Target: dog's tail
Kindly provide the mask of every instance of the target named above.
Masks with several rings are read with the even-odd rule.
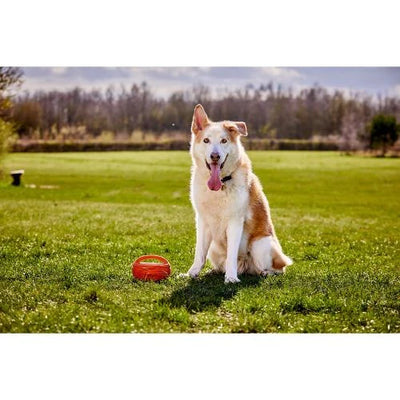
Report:
[[[284,272],[285,267],[292,265],[293,263],[292,259],[284,254],[280,248],[274,246],[272,250],[272,266],[274,270],[280,271]]]

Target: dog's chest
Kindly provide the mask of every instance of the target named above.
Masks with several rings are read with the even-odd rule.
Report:
[[[205,183],[202,184],[194,179],[193,196],[193,200],[196,210],[201,217],[207,221],[208,225],[216,230],[225,229],[230,220],[238,218],[245,218],[248,209],[249,195],[245,185],[240,182],[230,181],[224,185],[223,190],[215,191],[210,191]]]

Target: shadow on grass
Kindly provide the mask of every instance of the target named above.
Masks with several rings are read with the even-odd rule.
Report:
[[[247,287],[254,287],[260,284],[263,278],[258,276],[240,275],[241,282],[234,284],[225,284],[223,274],[208,273],[196,279],[189,279],[187,285],[178,289],[174,290],[170,296],[162,300],[162,303],[174,308],[184,307],[191,312],[196,312],[219,307],[224,300],[228,300],[235,296],[238,291]]]

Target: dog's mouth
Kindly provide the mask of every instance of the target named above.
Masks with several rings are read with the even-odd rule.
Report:
[[[207,183],[210,190],[217,191],[222,188],[222,183],[220,177],[220,173],[222,168],[224,167],[228,154],[227,154],[223,162],[219,165],[218,162],[212,162],[211,164],[206,161],[208,160],[205,160],[206,165],[209,170],[211,171],[211,175],[210,178]]]
[[[221,169],[222,169],[224,165],[229,154],[227,154],[224,161],[223,161],[219,167]],[[206,165],[209,170],[211,170],[210,163],[207,162],[207,160],[205,160]],[[218,165],[218,162],[212,162],[211,165]]]

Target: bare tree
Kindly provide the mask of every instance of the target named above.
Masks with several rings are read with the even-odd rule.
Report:
[[[270,82],[258,87],[247,85],[241,89],[230,90],[226,89],[213,96],[209,88],[199,85],[188,91],[179,90],[171,94],[168,99],[157,98],[146,83],[132,85],[128,88],[123,87],[116,89],[111,87],[104,91],[87,91],[77,88],[64,92],[57,91],[28,93],[20,96],[16,99],[14,119],[25,127],[20,133],[39,131],[42,138],[53,137],[61,131],[73,132],[78,127],[82,127],[89,136],[96,137],[104,131],[110,131],[121,136],[128,136],[134,131],[151,132],[157,135],[167,132],[178,131],[187,132],[190,125],[193,107],[197,103],[203,103],[215,120],[231,119],[238,120],[245,120],[253,137],[265,137],[272,134],[278,139],[309,139],[313,137],[325,138],[335,136],[341,136],[341,149],[354,149],[366,143],[365,126],[378,112],[389,113],[400,119],[400,99],[395,97],[381,97],[378,103],[366,96],[355,94],[348,98],[340,90],[332,93],[322,87],[316,86],[306,88],[295,94],[290,88],[285,89]],[[22,105],[29,102],[29,106]]]
[[[15,67],[0,67],[0,118],[5,116],[11,106],[11,96],[10,90],[14,87],[22,83],[22,69]]]
[[[360,140],[361,131],[364,125],[360,119],[355,112],[347,111],[344,115],[342,119],[341,128],[341,135],[339,141],[339,149],[343,151],[353,151],[362,149],[362,144]]]

